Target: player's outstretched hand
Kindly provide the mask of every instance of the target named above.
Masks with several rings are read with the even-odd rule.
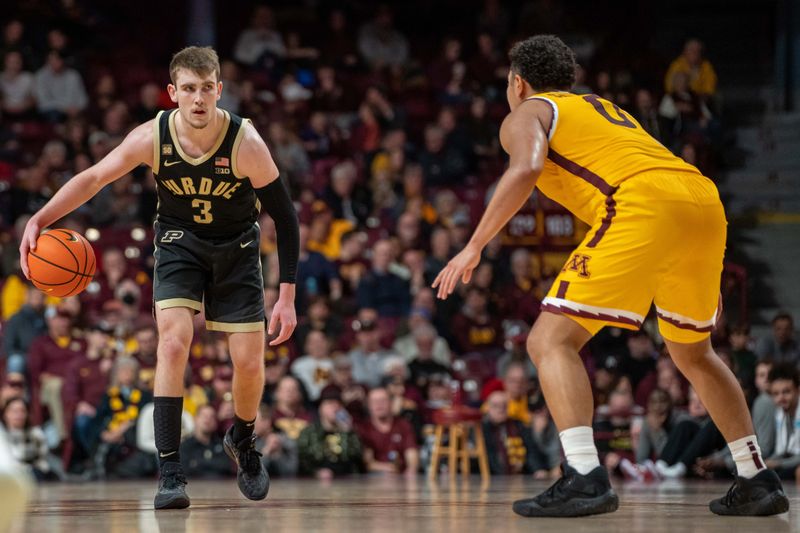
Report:
[[[268,328],[268,334],[273,335],[279,323],[280,325],[280,333],[276,338],[269,342],[269,346],[276,346],[288,340],[292,334],[297,324],[296,312],[293,301],[279,299],[274,306],[271,315]]]
[[[460,278],[464,284],[469,283],[473,271],[479,263],[481,254],[481,250],[468,244],[461,252],[451,259],[445,268],[441,271],[432,284],[432,288],[438,288],[437,298],[446,299],[454,290]]]
[[[30,279],[30,272],[28,264],[28,252],[36,250],[36,244],[41,229],[35,219],[31,218],[26,225],[21,241],[19,249],[20,257],[20,265],[23,273],[27,279]]]

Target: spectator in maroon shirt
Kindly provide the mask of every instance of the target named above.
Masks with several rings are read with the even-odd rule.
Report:
[[[358,110],[358,120],[352,130],[351,134],[350,145],[353,150],[359,152],[370,152],[378,149],[380,145],[381,133],[381,127],[374,109],[366,103],[362,103]]]
[[[81,294],[81,299],[91,313],[100,313],[105,302],[114,299],[115,290],[120,283],[125,278],[128,271],[128,265],[122,251],[118,248],[114,247],[108,247],[103,251],[99,267],[99,271],[94,280],[99,286],[99,290],[92,292],[87,291]]]
[[[376,387],[369,392],[367,403],[370,418],[359,427],[359,433],[364,449],[364,460],[369,472],[405,473],[410,476],[416,475],[419,467],[419,453],[413,429],[407,421],[401,418],[395,418],[392,414],[391,398],[387,390],[382,387]]]
[[[538,317],[541,301],[538,296],[538,281],[533,277],[531,255],[527,249],[519,248],[511,254],[511,270],[513,278],[501,287],[499,291],[502,304],[501,313],[505,318],[521,320],[528,324],[533,324]]]
[[[85,351],[85,341],[71,337],[71,319],[69,314],[59,309],[51,308],[47,313],[48,333],[39,337],[32,343],[28,357],[28,368],[32,391],[32,418],[37,426],[43,422],[42,406],[46,406],[61,440],[67,437],[61,393],[64,380],[70,377],[69,371],[72,361]]]
[[[65,380],[62,393],[65,415],[66,427],[71,428],[75,440],[87,455],[93,450],[92,433],[92,426],[99,405],[108,386],[109,373],[114,361],[115,353],[110,343],[112,331],[105,324],[97,323],[90,328],[86,335],[87,343],[86,352],[73,359],[68,371],[69,379]]]
[[[286,375],[279,382],[274,394],[273,423],[275,430],[281,432],[291,439],[296,441],[302,431],[312,420],[311,414],[307,412],[304,403],[304,390],[300,381],[294,376]]]
[[[496,314],[490,313],[488,307],[488,298],[486,292],[476,287],[470,287],[467,291],[463,307],[453,320],[452,327],[459,352],[463,354],[474,352],[490,354],[498,351],[501,345],[503,336],[500,321]]]
[[[382,380],[382,384],[390,394],[391,412],[394,417],[404,419],[409,422],[414,431],[418,443],[422,443],[423,420],[420,407],[424,402],[424,398],[420,392],[407,377],[408,369],[401,357],[395,355],[395,360],[387,361],[387,372]]]

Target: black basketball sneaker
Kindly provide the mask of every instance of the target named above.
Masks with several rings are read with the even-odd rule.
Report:
[[[155,497],[154,504],[155,509],[181,509],[189,507],[191,501],[185,491],[185,487],[187,483],[181,464],[177,462],[165,462],[161,469],[158,492]]]
[[[261,500],[266,497],[269,489],[269,477],[261,461],[261,453],[255,450],[256,435],[252,435],[235,444],[232,438],[233,426],[226,433],[223,440],[224,449],[229,457],[237,463],[238,469],[237,476],[238,486],[243,495],[252,500]]]
[[[709,507],[712,512],[719,515],[758,516],[767,516],[787,512],[789,508],[789,500],[784,492],[779,478],[773,470],[766,469],[750,479],[737,476],[735,481],[725,496],[710,502]]]
[[[528,517],[574,517],[612,512],[617,510],[619,502],[617,496],[611,487],[607,471],[600,465],[586,475],[582,475],[565,463],[562,467],[563,476],[545,491],[534,498],[516,501],[513,505],[514,512],[520,515]]]

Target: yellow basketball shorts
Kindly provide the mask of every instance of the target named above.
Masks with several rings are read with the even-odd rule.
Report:
[[[709,336],[715,322],[726,238],[727,223],[716,187],[705,177],[688,174],[644,174],[625,181],[607,197],[604,209],[582,243],[569,258],[542,304],[542,310],[566,315],[579,323],[593,335],[606,325],[638,330],[654,301],[660,332],[667,340],[683,343],[699,342]]]

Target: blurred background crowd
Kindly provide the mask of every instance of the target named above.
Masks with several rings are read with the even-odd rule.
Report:
[[[576,13],[551,0],[469,2],[470,13],[447,14],[465,4],[411,2],[413,9],[367,3],[320,4],[313,19],[289,2],[255,6],[233,3],[214,29],[214,17],[199,18],[208,2],[188,2],[184,11],[169,12],[147,1],[137,14],[96,3],[66,0],[55,3],[23,1],[14,16],[2,19],[0,93],[0,421],[18,455],[42,479],[140,478],[157,474],[151,402],[158,336],[152,318],[152,223],[156,208],[155,183],[150,169],[140,167],[112,184],[59,225],[83,232],[98,255],[98,275],[82,295],[55,301],[29,286],[20,273],[16,247],[26,221],[72,176],[104,157],[135,126],[172,107],[166,92],[168,56],[187,42],[216,43],[222,62],[223,108],[251,119],[268,144],[301,218],[301,254],[297,290],[298,329],[291,340],[264,353],[266,383],[256,428],[263,460],[273,475],[330,477],[365,472],[417,474],[428,468],[433,410],[456,403],[480,407],[492,474],[559,475],[560,445],[524,344],[543,295],[586,229],[563,208],[537,194],[488,247],[471,283],[446,301],[436,300],[429,284],[454,253],[466,242],[506,162],[496,137],[506,106],[507,50],[518,37],[557,31],[576,51],[580,67],[573,92],[598,94],[625,109],[656,139],[715,180],[724,125],[714,66],[701,40],[690,38],[669,51],[631,50],[587,27],[613,28],[615,13]],[[607,327],[581,352],[596,398],[595,429],[602,460],[617,475],[639,480],[729,477],[732,466],[723,438],[663,347],[652,318],[639,333]],[[800,461],[797,369],[800,355],[791,314],[777,314],[765,334],[753,339],[735,291],[722,292],[731,299],[712,342],[747,394],[764,457],[786,477],[794,478]],[[232,422],[231,366],[223,336],[205,330],[199,314],[186,377],[181,458],[190,477],[235,475],[220,438]],[[277,298],[278,273],[274,226],[266,215],[260,221],[267,315]],[[192,38],[136,32],[145,15],[182,32],[188,17]]]

